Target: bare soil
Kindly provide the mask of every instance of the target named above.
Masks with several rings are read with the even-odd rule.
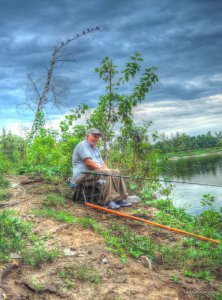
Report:
[[[12,186],[9,190],[11,197],[8,201],[0,202],[0,210],[12,208],[25,220],[32,221],[35,233],[51,237],[47,241],[47,247],[57,247],[61,252],[61,256],[52,263],[43,264],[38,269],[24,264],[21,259],[15,259],[8,263],[0,265],[0,299],[21,300],[26,300],[89,299],[114,300],[137,299],[154,299],[158,300],[185,299],[211,299],[208,291],[215,291],[215,285],[199,280],[185,277],[177,270],[164,270],[161,260],[149,263],[143,258],[135,259],[127,256],[126,264],[122,263],[120,257],[107,248],[104,238],[90,229],[84,228],[80,225],[74,224],[70,225],[47,218],[36,217],[30,212],[34,208],[40,208],[42,201],[47,193],[52,192],[60,194],[69,192],[67,187],[60,185],[54,185],[45,183],[40,180],[35,181],[24,176],[10,176],[9,179]],[[73,203],[70,196],[66,198],[66,208],[77,217],[91,217],[107,228],[112,224],[125,224],[134,232],[151,236],[159,242],[163,241],[173,243],[179,238],[176,234],[115,216],[100,212],[86,207],[81,203]],[[70,285],[57,275],[65,268],[74,265],[84,265],[97,272],[101,277],[101,282],[97,284],[87,281],[77,279]],[[135,209],[141,208],[143,212],[141,216],[149,219],[156,211],[140,203],[130,208],[124,208],[120,211],[132,214]],[[179,283],[172,281],[172,274],[179,279]],[[64,250],[69,251],[71,255],[65,255]]]

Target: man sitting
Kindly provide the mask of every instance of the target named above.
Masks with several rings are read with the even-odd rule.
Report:
[[[128,207],[132,205],[125,200],[127,198],[128,194],[123,178],[119,174],[118,170],[109,169],[106,165],[102,158],[99,150],[97,146],[99,139],[102,135],[100,131],[96,128],[92,128],[87,131],[85,139],[76,146],[73,152],[72,160],[73,164],[73,171],[74,183],[81,184],[85,182],[94,181],[101,178],[103,179],[105,184],[101,186],[104,199],[103,200],[103,204],[109,208],[114,209],[121,207]],[[85,174],[83,173],[89,171],[89,170],[93,171],[93,174]]]

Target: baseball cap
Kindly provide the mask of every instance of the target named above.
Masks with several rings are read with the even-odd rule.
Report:
[[[101,131],[95,128],[90,128],[87,132],[87,134],[97,134],[101,136],[102,138],[102,133],[100,132]]]

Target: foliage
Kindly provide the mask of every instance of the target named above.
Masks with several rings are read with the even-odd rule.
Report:
[[[196,277],[205,280],[210,280],[213,278],[215,269],[219,268],[222,262],[221,256],[222,252],[222,245],[212,246],[212,243],[203,242],[197,239],[191,238],[187,238],[177,242],[176,245],[170,245],[164,244],[160,247],[161,259],[165,268],[176,268],[184,270],[189,274],[197,273]],[[203,196],[204,201],[203,204],[210,204],[210,208],[198,216],[189,216],[184,209],[179,208],[175,208],[170,200],[159,200],[149,201],[149,204],[161,210],[156,215],[153,221],[169,226],[179,228],[179,229],[218,240],[222,240],[222,229],[221,224],[222,212],[216,212],[214,206],[214,201],[210,194],[205,197]],[[159,257],[158,252],[156,257]]]
[[[198,223],[198,225],[203,227],[206,228],[212,227],[212,231],[211,229],[212,232],[214,227],[215,228],[220,231],[222,230],[222,224],[221,226],[222,216],[222,210],[219,212],[214,209],[216,209],[214,205],[216,200],[215,197],[208,193],[203,195],[201,200],[200,203],[205,207],[205,211],[199,216],[196,217],[196,219]]]
[[[209,194],[205,194],[203,195],[201,201],[200,199],[200,204],[201,202],[202,206],[207,207],[207,206],[211,208],[213,208],[213,204],[215,203],[215,197],[208,193]]]
[[[63,135],[63,137],[64,139],[66,135],[70,135],[74,133],[81,138],[83,138],[84,137],[86,132],[84,126],[73,124],[73,122],[75,122],[88,112],[89,108],[89,106],[83,103],[82,103],[75,109],[71,109],[70,113],[69,115],[65,115],[65,119],[64,120],[60,122],[60,128]]]
[[[58,174],[61,174],[61,167],[57,164],[60,159],[61,161],[61,153],[58,149],[58,146],[56,142],[57,133],[53,130],[47,130],[43,128],[40,131],[39,135],[35,136],[34,140],[29,143],[27,149],[26,161],[24,165],[29,172],[38,175],[43,175],[50,176]]]
[[[22,163],[19,167],[19,172],[23,174],[26,173],[41,176],[46,179],[55,180],[62,177],[70,176],[71,172],[71,162],[72,152],[74,147],[79,141],[79,139],[73,136],[69,138],[66,135],[66,139],[59,141],[59,134],[55,130],[42,128],[39,133],[39,135],[36,135],[34,139],[30,141],[27,145],[26,156]]]
[[[30,135],[30,139],[32,139],[36,136],[39,136],[37,135],[41,134],[42,127],[43,129],[46,123],[46,117],[43,111],[42,110],[38,110],[35,115],[35,118],[33,123],[32,128]]]
[[[19,136],[11,134],[10,130],[8,134],[4,128],[2,130],[2,134],[0,137],[0,155],[4,158],[5,162],[6,165],[7,163],[7,170],[9,167],[10,169],[14,166],[12,165],[17,163],[22,159],[24,159],[25,155],[25,139]]]
[[[9,183],[8,182],[5,178],[5,175],[10,171],[11,167],[12,166],[10,161],[0,152],[0,187],[7,187]]]
[[[139,53],[135,53],[130,58],[130,60],[122,71],[117,70],[117,67],[109,57],[105,57],[102,61],[99,68],[94,69],[101,79],[107,84],[106,89],[108,93],[100,97],[98,104],[96,108],[88,120],[89,126],[97,127],[104,133],[104,153],[105,159],[108,143],[110,142],[113,135],[113,127],[118,122],[124,126],[132,126],[133,120],[132,109],[144,100],[145,97],[152,87],[154,83],[158,81],[158,76],[154,73],[157,68],[152,67],[145,69],[139,79],[139,83],[135,85],[131,92],[127,95],[126,93],[122,94],[118,93],[121,87],[122,87],[131,80],[135,79],[141,70],[141,63],[143,59]]]
[[[217,146],[222,146],[221,133],[222,132],[216,133],[216,131],[214,136],[211,132],[207,132],[206,134],[203,134],[195,136],[189,136],[188,134],[182,133],[176,133],[176,135],[172,135],[171,137],[167,137],[163,132],[163,134],[159,134],[159,138],[158,136],[159,141],[155,144],[155,148],[156,148],[160,149],[163,153],[174,152],[179,152],[183,151],[200,149],[216,147]]]
[[[133,126],[133,108],[143,101],[146,95],[151,89],[154,83],[158,82],[158,78],[155,72],[156,68],[154,67],[146,68],[140,76],[138,82],[131,91],[130,93],[119,93],[120,89],[124,87],[126,83],[132,80],[135,80],[141,69],[141,63],[143,59],[139,53],[136,53],[130,57],[130,62],[128,62],[123,70],[119,71],[110,58],[106,56],[101,62],[100,67],[95,69],[101,79],[107,84],[106,89],[107,93],[99,98],[97,106],[91,114],[89,112],[89,108],[86,104],[82,104],[74,110],[72,110],[70,115],[66,116],[64,121],[61,122],[61,129],[65,134],[74,128],[73,123],[84,116],[88,127],[95,127],[100,129],[103,133],[104,157],[106,160],[107,156],[108,145],[111,141],[114,135],[113,129],[116,124],[120,123],[124,126]]]
[[[131,183],[129,188],[133,187],[134,192],[139,193],[144,189],[152,191],[153,195],[157,190],[162,189],[161,184],[158,184],[154,181],[159,177],[160,170],[157,164],[157,160],[159,159],[159,155],[158,151],[152,148],[149,142],[148,137],[148,129],[152,123],[149,122],[145,122],[140,126],[132,124],[126,127],[121,129],[121,135],[117,137],[115,141],[111,145],[109,152],[109,161],[112,167],[116,168],[121,170],[123,174],[129,175],[132,177],[137,177],[148,178],[148,181],[144,180],[139,182],[136,179],[135,181],[131,178]]]

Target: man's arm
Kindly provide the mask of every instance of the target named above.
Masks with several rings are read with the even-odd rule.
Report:
[[[88,168],[93,170],[102,169],[108,169],[105,163],[104,163],[101,165],[95,162],[90,158],[87,158],[83,160],[83,161],[87,167]]]
[[[83,160],[84,164],[88,167],[87,168],[94,170],[101,169],[101,165],[95,162],[90,158],[87,158]]]

